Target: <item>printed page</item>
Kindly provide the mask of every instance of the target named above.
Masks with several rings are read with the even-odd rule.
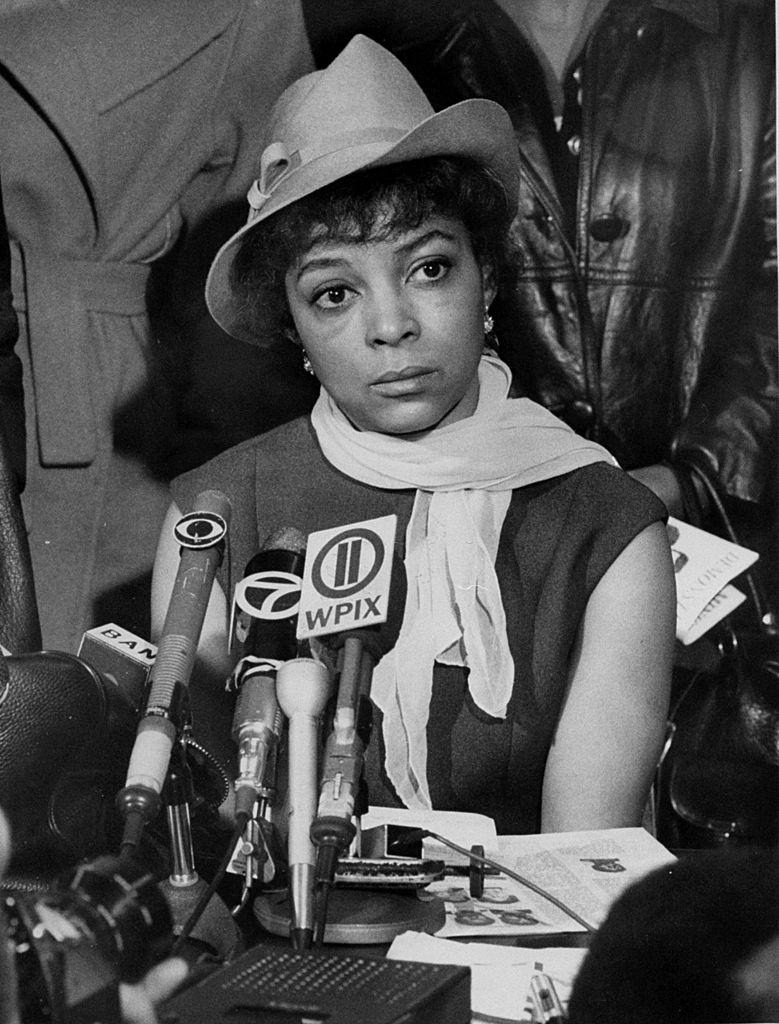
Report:
[[[572,932],[585,932],[587,929],[549,901],[504,874],[486,877],[482,897],[470,896],[468,877],[447,874],[444,878],[430,884],[425,891],[445,901],[446,922],[436,933],[440,938],[458,938],[478,936],[510,936],[556,934]],[[554,885],[558,880],[550,878],[549,866],[544,864],[544,877]],[[577,905],[581,906],[581,894],[577,894]],[[588,910],[597,909],[588,904]],[[559,894],[553,887],[554,896]]]
[[[532,1001],[529,995],[531,978],[542,971],[552,980],[562,1005],[566,1010],[575,976],[586,954],[586,949],[553,947],[536,949],[493,945],[488,943],[456,942],[415,932],[406,932],[396,937],[387,954],[388,958],[430,963],[445,963],[471,967],[471,1005],[473,1023],[510,1024],[532,1020]]]
[[[564,901],[593,927],[599,927],[613,903],[625,888],[656,868],[674,863],[677,858],[643,828],[627,828],[500,838],[500,853],[502,862],[537,885],[550,890],[557,898]]]
[[[566,904],[594,930],[601,924],[613,902],[627,886],[655,868],[675,861],[674,856],[642,828],[632,828],[526,836],[502,836],[498,838],[499,862]],[[542,935],[556,933],[585,932],[587,928],[550,901],[507,875],[486,875],[482,897],[470,896],[468,878],[450,874],[428,886],[425,893],[445,900],[446,922],[436,935],[443,938],[460,938],[470,936]]]
[[[677,638],[686,646],[695,642],[716,624],[742,604],[746,599],[745,595],[733,585],[728,584],[708,603],[689,628],[681,633],[677,632]]]
[[[666,525],[673,558],[677,599],[677,638],[684,643],[693,642],[686,638],[692,633],[695,640],[723,616],[714,617],[715,605],[702,623],[697,621],[702,613],[734,578],[754,564],[759,555],[753,551],[671,517]]]

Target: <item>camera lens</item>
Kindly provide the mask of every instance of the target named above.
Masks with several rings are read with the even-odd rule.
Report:
[[[43,893],[6,896],[5,905],[8,937],[14,950],[22,1022],[48,1021],[57,1024],[73,1021],[118,1019],[118,982],[135,982],[166,955],[172,943],[172,922],[169,907],[152,874],[133,862],[105,857],[78,866],[53,889]]]
[[[115,966],[121,980],[132,982],[139,980],[149,968],[167,953],[172,943],[172,922],[169,907],[152,874],[133,862],[103,857],[77,867],[61,892],[61,907],[69,909],[71,918],[80,915],[85,929]]]

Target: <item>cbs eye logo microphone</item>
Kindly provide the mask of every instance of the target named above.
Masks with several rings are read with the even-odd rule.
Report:
[[[227,533],[227,524],[224,518],[217,513],[205,511],[196,511],[182,516],[176,524],[173,531],[175,539],[183,548],[198,549],[215,546],[223,541]]]

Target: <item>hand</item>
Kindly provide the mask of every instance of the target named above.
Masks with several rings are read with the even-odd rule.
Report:
[[[134,985],[122,984],[119,990],[122,1018],[123,1024],[157,1024],[156,1006],[170,996],[185,978],[188,972],[188,964],[181,958],[170,958],[152,968],[139,983]]]
[[[678,518],[683,518],[683,508],[682,497],[675,474],[669,467],[659,464],[655,464],[629,471],[629,475],[646,486],[666,505],[669,515]]]

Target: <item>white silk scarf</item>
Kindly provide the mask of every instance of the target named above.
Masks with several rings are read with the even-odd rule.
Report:
[[[510,371],[499,359],[485,353],[479,367],[480,396],[473,416],[436,429],[416,440],[355,429],[323,387],[312,412],[312,424],[325,457],[337,469],[352,478],[382,489],[412,489],[417,491],[405,539],[407,594],[401,629],[394,649],[382,658],[374,673],[371,696],[382,712],[387,776],[407,808],[431,808],[426,772],[427,749],[426,730],[432,693],[434,663],[467,667],[469,691],[476,705],[492,717],[504,718],[514,683],[514,666],[508,643],[504,610],[494,566],[503,523],[514,489],[564,474],[595,461],[615,462],[604,448],[582,438],[547,410],[528,399],[509,399]]]

